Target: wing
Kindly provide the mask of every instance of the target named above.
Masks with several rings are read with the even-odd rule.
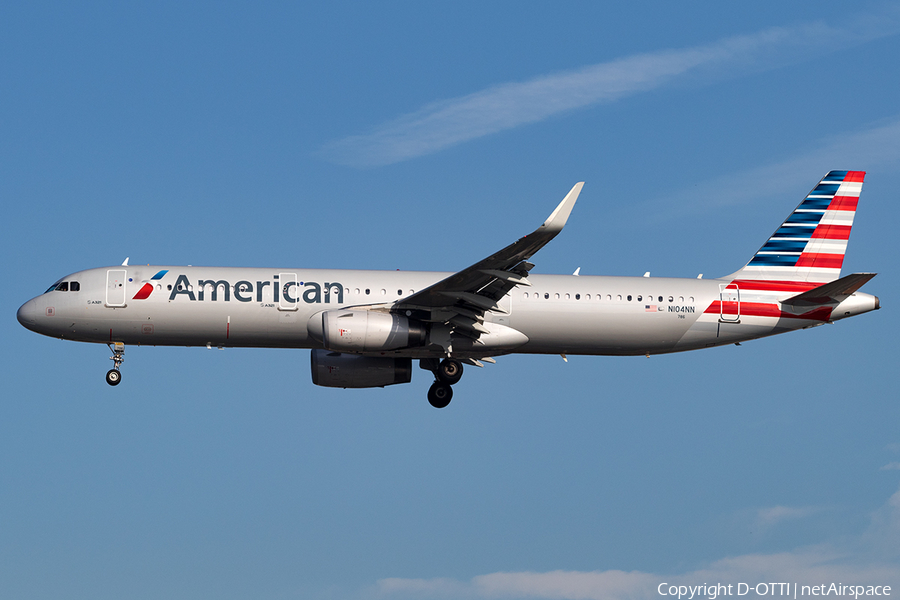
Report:
[[[518,285],[531,286],[527,279],[529,271],[535,266],[527,261],[562,230],[583,187],[583,182],[578,182],[571,190],[542,225],[533,232],[479,262],[397,302],[393,309],[414,311],[416,318],[434,323],[448,323],[453,333],[460,333],[474,339],[490,331],[483,325],[484,313],[490,310],[504,312],[497,302]]]

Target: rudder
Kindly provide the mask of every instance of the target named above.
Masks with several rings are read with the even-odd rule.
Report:
[[[754,256],[746,266],[729,277],[733,279],[768,280],[824,283],[839,279],[842,265],[865,174],[865,171],[830,171],[814,188]]]

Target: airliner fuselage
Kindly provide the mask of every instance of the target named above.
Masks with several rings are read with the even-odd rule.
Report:
[[[61,339],[100,343],[122,342],[128,345],[309,348],[323,348],[322,342],[309,335],[308,321],[324,311],[395,302],[446,278],[453,273],[427,272],[153,266],[121,266],[86,270],[69,275],[20,309],[18,318],[34,331]],[[610,355],[640,355],[675,352],[738,342],[820,324],[876,308],[877,298],[858,292],[831,311],[807,314],[782,311],[771,301],[779,299],[750,288],[752,284],[723,279],[533,275],[528,276],[531,287],[515,289],[500,302],[501,311],[485,311],[484,322],[517,330],[526,338],[508,347],[479,344],[476,350],[460,353],[478,357],[510,353]],[[420,348],[376,352],[421,357],[444,357],[443,348]],[[784,299],[816,286],[808,285],[785,290],[779,295]],[[152,288],[145,298],[135,299],[136,293],[147,286]],[[65,292],[55,290],[63,281],[69,284]],[[157,280],[149,279],[160,272],[166,273]],[[722,302],[723,291],[730,297]]]

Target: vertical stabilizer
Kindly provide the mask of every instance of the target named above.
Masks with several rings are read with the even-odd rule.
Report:
[[[865,174],[863,171],[832,171],[827,174],[762,247],[745,267],[730,277],[735,279],[788,281],[823,283],[839,279],[844,257]]]

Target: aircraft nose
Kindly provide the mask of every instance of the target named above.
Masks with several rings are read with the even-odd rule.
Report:
[[[20,307],[17,312],[17,319],[25,328],[32,329],[35,323],[38,312],[35,300],[31,299]]]

